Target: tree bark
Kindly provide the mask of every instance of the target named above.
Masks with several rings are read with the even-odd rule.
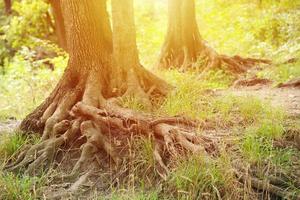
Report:
[[[257,59],[245,59],[238,56],[230,57],[224,55],[220,55],[213,49],[209,47],[205,40],[201,37],[196,20],[195,4],[194,0],[168,0],[168,28],[165,40],[161,52],[158,63],[158,68],[180,68],[181,70],[185,70],[194,68],[197,70],[204,71],[213,68],[221,68],[224,63],[232,73],[241,73],[246,71],[248,67],[250,67],[258,63],[271,63],[267,60]],[[193,64],[199,59],[203,60],[203,64],[201,67]]]
[[[145,93],[149,91],[155,87],[153,90],[161,94],[166,95],[170,88],[170,86],[150,72],[144,69],[140,63],[138,51],[136,43],[136,35],[134,17],[133,0],[125,0],[121,3],[117,0],[112,0],[112,9],[113,31],[113,58],[114,66],[112,70],[112,86],[118,95],[122,94],[129,95],[133,95],[137,94],[139,96],[147,97]]]
[[[162,48],[160,60],[159,62],[162,67],[180,67],[189,59],[191,63],[196,61],[198,52],[201,46],[201,39],[200,35],[196,21],[195,15],[194,0],[168,0],[168,28],[164,44]]]
[[[112,15],[114,32],[112,33],[106,8],[106,0],[61,0],[62,11],[65,25],[67,44],[69,55],[68,65],[62,77],[54,90],[45,102],[23,120],[20,128],[24,131],[38,131],[43,133],[41,142],[30,147],[26,147],[14,163],[9,164],[5,168],[10,171],[18,171],[25,168],[27,173],[35,174],[48,168],[55,159],[59,148],[85,137],[86,139],[80,143],[81,155],[73,166],[72,174],[82,170],[90,169],[92,160],[99,150],[104,150],[117,166],[122,158],[116,153],[114,141],[120,140],[125,147],[132,134],[142,135],[153,139],[154,147],[153,153],[156,161],[158,172],[164,179],[168,170],[162,158],[166,148],[175,153],[175,144],[180,144],[184,149],[194,152],[205,152],[204,148],[199,142],[196,135],[190,132],[191,127],[196,127],[195,123],[184,118],[176,117],[155,119],[152,115],[137,112],[122,107],[118,100],[129,95],[140,98],[144,104],[150,102],[151,97],[155,98],[159,95],[166,95],[171,88],[168,84],[143,68],[139,62],[135,33],[133,6],[133,0],[125,0],[121,3],[116,0],[112,0]],[[78,185],[76,181],[70,189],[75,191]]]
[[[11,14],[11,8],[12,4],[11,0],[4,0],[5,6],[5,12],[7,15]]]
[[[49,0],[49,4],[50,3],[53,15],[55,24],[54,27],[55,31],[58,41],[58,45],[62,48],[67,51],[66,36],[64,24],[64,18],[63,18],[61,5],[59,0]]]

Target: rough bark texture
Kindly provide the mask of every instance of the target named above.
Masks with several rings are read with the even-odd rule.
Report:
[[[104,165],[99,161],[99,157],[111,165],[118,167],[130,150],[127,144],[134,135],[151,139],[153,147],[153,156],[156,171],[165,180],[169,171],[168,167],[172,158],[186,152],[202,154],[206,156],[219,154],[215,143],[220,139],[195,133],[198,128],[206,125],[181,117],[159,117],[125,108],[119,103],[119,99],[128,95],[138,96],[142,99],[149,99],[154,95],[165,95],[170,89],[169,85],[143,68],[140,64],[136,45],[133,6],[132,0],[112,1],[113,35],[112,33],[106,8],[106,0],[61,0],[62,10],[65,26],[68,51],[70,55],[68,65],[61,79],[49,97],[34,111],[24,119],[21,125],[21,129],[26,132],[31,131],[42,132],[41,142],[31,146],[25,146],[21,151],[18,156],[5,166],[6,171],[18,172],[22,170],[31,175],[37,175],[53,167],[57,167],[62,158],[68,155],[72,155],[67,164],[69,175],[63,178],[59,177],[62,181],[71,180],[72,184],[67,187],[66,193],[56,193],[49,198],[56,199],[67,199],[68,194],[78,192],[81,186],[85,184],[90,177],[97,176],[98,169]]]
[[[205,71],[212,68],[221,68],[224,63],[230,72],[237,73],[245,72],[248,68],[260,63],[270,64],[269,60],[246,58],[242,58],[238,56],[231,57],[223,55],[219,55],[214,49],[210,48],[206,42],[201,37],[196,20],[195,8],[195,4],[194,0],[169,0],[168,2],[169,11],[168,28],[164,44],[163,45],[159,59],[158,67],[163,68],[180,68],[181,70],[185,70],[193,68],[193,64],[199,59],[203,59],[203,66],[195,66],[196,70]]]
[[[116,0],[112,0],[112,9],[113,31],[113,63],[114,67],[112,69],[112,89],[116,95],[135,96],[141,99],[143,103],[147,103],[146,101],[152,93],[159,93],[163,95],[166,95],[170,88],[170,86],[151,73],[145,70],[140,63],[138,53],[136,42],[136,36],[134,19],[133,2],[132,0],[125,0],[121,3]]]
[[[102,150],[108,155],[116,166],[124,159],[116,149],[115,141],[127,142],[132,135],[140,135],[152,139],[154,147],[153,156],[157,163],[157,171],[164,179],[168,171],[164,158],[165,153],[176,154],[176,149],[182,149],[193,152],[206,153],[211,147],[212,140],[197,135],[193,132],[196,128],[195,123],[180,117],[156,119],[150,115],[123,108],[119,102],[119,98],[130,96],[139,97],[146,105],[153,96],[166,94],[171,89],[169,85],[145,69],[140,65],[136,43],[133,8],[133,0],[125,0],[121,3],[116,0],[112,1],[114,35],[112,33],[106,8],[106,0],[83,0],[79,1],[67,0],[62,0],[61,5],[65,24],[68,49],[70,55],[68,65],[59,83],[45,102],[23,120],[20,128],[24,131],[42,131],[42,141],[35,145],[25,147],[17,159],[5,167],[10,171],[18,171],[24,168],[27,174],[37,174],[50,168],[58,158],[59,149],[70,148],[81,149],[81,153],[73,167],[71,174],[73,176],[82,171],[86,172],[84,176],[80,178],[70,187],[68,191],[75,191],[86,180],[90,170],[95,170],[95,156]]]

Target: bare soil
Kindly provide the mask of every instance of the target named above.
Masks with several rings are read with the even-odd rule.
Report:
[[[300,117],[300,90],[299,88],[291,87],[285,87],[281,88],[273,87],[268,84],[263,85],[259,84],[260,85],[251,86],[233,87],[229,90],[221,91],[221,95],[228,94],[230,94],[238,96],[254,96],[260,99],[265,101],[269,101],[273,106],[277,107],[281,107],[286,110],[287,114],[292,117],[296,117],[296,118]]]

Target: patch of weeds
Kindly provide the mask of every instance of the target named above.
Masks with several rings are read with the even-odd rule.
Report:
[[[196,80],[194,75],[190,74],[189,75],[179,74],[179,72],[175,71],[171,71],[167,73],[164,74],[169,77],[170,83],[176,87],[176,89],[169,94],[163,104],[158,110],[157,113],[162,113],[168,115],[187,115],[187,116],[195,118],[197,115],[197,110],[193,108],[195,108],[197,100],[199,99],[202,93],[201,91],[202,89],[200,82]],[[183,79],[182,75],[186,77]]]
[[[177,168],[172,172],[168,181],[169,188],[174,190],[169,192],[172,194],[172,198],[183,199],[220,199],[225,198],[234,199],[239,191],[235,186],[236,180],[234,176],[229,157],[224,154],[222,156],[216,159],[208,159],[200,155],[194,155],[189,158],[184,160],[180,160]]]
[[[10,173],[6,173],[0,172],[0,199],[11,200],[30,200],[37,199],[37,194],[36,192],[39,188],[43,182],[43,178],[24,176],[20,176]]]
[[[109,198],[106,199],[116,200],[157,200],[159,199],[158,192],[156,191],[141,192],[135,191],[115,191]],[[99,198],[101,199],[105,199],[107,198]]]
[[[227,89],[233,83],[234,79],[234,77],[228,73],[222,70],[211,70],[204,76],[203,80],[198,80],[202,82],[203,86],[204,87],[208,89]]]
[[[292,79],[300,76],[300,61],[298,61],[294,63],[282,64],[275,66],[270,67],[272,68],[266,68],[265,70],[258,72],[257,76],[260,78],[266,78],[274,81],[275,82],[274,84],[276,85],[280,83],[284,83]]]
[[[214,100],[211,104],[214,110],[214,113],[219,113],[219,117],[224,121],[230,123],[230,122],[237,123],[241,123],[245,125],[250,124],[259,123],[263,120],[268,119],[272,120],[274,123],[282,121],[285,117],[284,111],[280,108],[276,108],[270,105],[267,101],[263,101],[256,97],[252,96],[238,96],[226,95],[228,96],[219,97]]]
[[[251,163],[260,163],[262,162],[271,155],[272,151],[272,145],[269,141],[265,141],[265,139],[263,138],[258,137],[255,135],[246,135],[241,145],[241,148],[243,156]]]
[[[221,99],[221,104],[219,100],[216,102],[220,103],[223,107],[227,106],[227,107],[231,106],[231,112],[235,113],[242,119],[245,124],[249,124],[261,122],[261,120],[268,119],[270,119],[274,121],[281,121],[284,119],[285,115],[283,109],[271,106],[271,104],[267,101],[260,100],[260,99],[254,96],[226,96]],[[226,111],[230,111],[228,108]]]
[[[154,160],[153,153],[153,143],[151,138],[146,138],[138,136],[133,136],[128,142],[127,146],[128,150],[123,158],[122,166],[121,164],[118,169],[120,173],[118,176],[118,183],[116,186],[112,186],[112,194],[115,191],[120,192],[129,190],[130,191],[135,191],[137,188],[142,191],[147,191],[152,190],[154,185],[156,186],[160,185],[162,180],[155,168],[156,161]],[[111,180],[108,176],[105,184],[112,185]]]
[[[292,152],[287,149],[281,149],[273,147],[273,142],[275,139],[279,139],[283,137],[285,132],[285,129],[282,123],[275,122],[270,120],[265,120],[257,126],[248,127],[245,131],[245,137],[242,142],[241,147],[242,153],[245,157],[248,160],[252,163],[261,163],[265,162],[269,160],[276,166],[280,165],[284,165],[289,160],[291,160]]]
[[[149,108],[146,108],[144,104],[137,98],[133,97],[124,97],[123,99],[122,97],[121,103],[122,107],[128,108],[131,109],[138,111],[144,111],[148,109]]]
[[[0,160],[3,161],[4,161],[13,156],[23,145],[28,144],[33,144],[37,143],[38,139],[38,137],[33,135],[27,136],[26,136],[20,132],[14,132],[12,133],[5,133],[0,135]]]
[[[6,63],[5,68],[6,69],[5,74],[0,76],[0,103],[1,107],[0,112],[0,119],[6,119],[11,118],[22,119],[41,103],[49,94],[49,93],[55,85],[63,72],[64,66],[66,66],[67,59],[62,56],[57,57],[49,60],[54,66],[54,71],[51,70],[44,65],[40,62],[31,62],[30,60],[26,59],[26,55],[31,55],[32,53],[26,51],[23,56],[20,52],[12,58],[11,62]]]

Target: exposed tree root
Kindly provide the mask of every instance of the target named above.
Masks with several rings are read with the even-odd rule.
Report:
[[[296,78],[294,79],[293,79],[285,83],[282,83],[277,86],[280,88],[284,88],[288,87],[295,88],[300,88],[300,78]]]
[[[259,85],[269,85],[273,82],[272,81],[268,79],[253,77],[255,78],[245,79],[240,79],[234,82],[233,87],[237,88],[240,87],[249,87]]]
[[[260,190],[284,199],[300,199],[300,196],[292,193],[290,193],[282,188],[270,183],[270,180],[261,180],[255,177],[250,177],[243,174],[237,172],[238,177],[241,182],[245,184],[250,184],[252,188],[257,188],[255,189]],[[278,180],[276,178],[276,180],[278,184]],[[273,181],[275,180],[273,179],[272,179]]]
[[[272,62],[269,60],[265,59],[245,58],[238,55],[232,56],[223,55],[219,54],[213,49],[207,45],[205,41],[194,41],[200,43],[192,50],[195,52],[188,52],[185,47],[181,50],[176,49],[172,44],[167,43],[163,49],[161,53],[158,66],[161,68],[177,68],[181,70],[181,71],[194,70],[202,74],[203,74],[212,69],[222,69],[231,73],[235,75],[238,74],[244,73],[250,69],[260,64],[265,64],[270,65]],[[196,63],[198,59],[201,63]]]
[[[183,120],[182,118],[172,118],[172,120],[169,118],[156,120],[151,116],[147,115],[123,108],[115,104],[108,101],[104,109],[98,109],[94,107],[86,105],[82,103],[77,103],[73,108],[71,113],[75,116],[82,116],[94,122],[94,127],[98,126],[99,130],[97,131],[98,135],[102,132],[108,134],[111,127],[120,134],[141,134],[145,136],[152,136],[154,139],[154,157],[160,166],[159,174],[161,174],[164,178],[168,170],[163,161],[164,156],[160,153],[166,150],[170,154],[176,153],[175,148],[177,144],[188,151],[196,153],[206,153],[205,148],[210,148],[209,144],[201,135],[197,135],[190,130],[192,126],[187,126],[187,119]],[[119,159],[114,152],[113,146],[107,142],[103,141],[104,136],[100,136],[98,139],[94,138],[94,144],[104,149],[107,153],[113,159],[115,163],[119,163]],[[193,121],[189,123],[195,125]],[[94,133],[92,137],[96,137]],[[169,124],[166,122],[172,122]],[[211,140],[210,144],[212,144]]]
[[[273,196],[285,199],[298,199],[300,198],[299,194],[295,194],[289,191],[290,184],[292,184],[297,188],[299,188],[299,183],[296,175],[291,181],[291,177],[289,177],[283,172],[278,169],[276,169],[276,171],[275,175],[270,176],[266,175],[264,176],[263,180],[257,177],[263,172],[254,169],[250,169],[246,170],[238,163],[235,163],[234,166],[236,168],[235,173],[239,181],[252,187],[260,191],[266,192],[269,194],[273,195]]]
[[[196,121],[189,120],[183,117],[165,117],[158,118],[149,114],[144,113],[121,107],[118,103],[118,98],[111,98],[105,99],[102,95],[100,82],[92,72],[87,78],[84,89],[78,86],[73,90],[67,91],[63,97],[58,99],[54,98],[53,102],[49,104],[37,122],[44,127],[43,135],[41,141],[37,144],[25,147],[15,162],[11,163],[6,166],[7,171],[17,172],[22,171],[30,175],[38,175],[55,165],[61,156],[57,156],[68,152],[64,150],[72,148],[72,143],[80,145],[80,155],[72,166],[69,177],[76,177],[83,172],[82,177],[74,181],[74,185],[69,185],[68,192],[75,192],[88,176],[86,172],[90,170],[94,171],[102,165],[98,161],[98,156],[104,153],[111,159],[111,166],[118,168],[124,159],[123,154],[117,146],[124,146],[133,135],[151,138],[153,145],[153,157],[155,161],[155,168],[158,174],[165,180],[169,172],[168,165],[168,161],[172,156],[176,156],[183,152],[189,152],[210,155],[214,155],[217,148],[214,142],[214,138],[210,138],[197,134],[196,130],[201,123]],[[137,95],[148,100],[153,89],[145,92],[143,86],[134,91],[141,82],[131,76],[131,81],[123,95]]]

